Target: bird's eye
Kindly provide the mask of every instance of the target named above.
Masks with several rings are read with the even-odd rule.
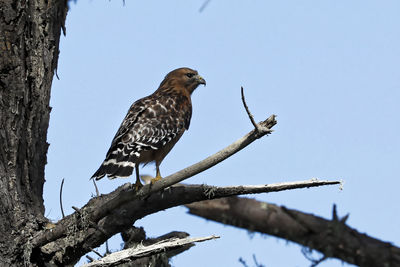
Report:
[[[195,75],[192,73],[187,73],[186,76],[190,78],[191,78]]]

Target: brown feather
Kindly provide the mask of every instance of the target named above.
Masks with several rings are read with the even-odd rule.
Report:
[[[91,178],[100,179],[106,175],[110,178],[131,176],[134,168],[139,164],[146,164],[150,162],[156,162],[156,166],[159,166],[165,157],[170,151],[185,131],[189,128],[192,111],[191,95],[196,88],[201,84],[205,85],[205,81],[196,71],[189,68],[179,68],[167,74],[157,90],[152,94],[133,103],[115,136],[109,149],[105,159],[100,167]]]

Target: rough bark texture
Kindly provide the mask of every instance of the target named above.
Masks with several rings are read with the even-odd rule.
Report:
[[[146,238],[145,232],[142,228],[130,227],[125,231],[121,233],[122,238],[124,242],[124,249],[132,248],[140,244],[147,246],[168,239],[176,237],[177,238],[184,238],[189,236],[189,234],[184,232],[171,232],[156,238]],[[169,260],[170,258],[179,254],[191,248],[194,244],[189,244],[181,248],[163,252],[156,255],[140,258],[132,261],[128,263],[117,265],[120,267],[149,266],[155,266],[170,267]]]
[[[50,110],[49,103],[51,86],[54,70],[57,65],[60,31],[64,24],[67,8],[67,1],[24,1],[2,0],[0,4],[0,142],[0,266],[19,265],[26,261],[30,261],[28,253],[24,256],[24,249],[29,252],[28,239],[45,224],[43,198],[44,170],[48,145],[46,141]]]
[[[114,234],[129,228],[135,220],[164,209],[196,201],[240,194],[267,192],[283,190],[281,185],[276,189],[258,187],[251,190],[242,186],[237,188],[220,188],[205,186],[184,186],[168,187],[213,166],[248,145],[255,140],[269,133],[272,126],[276,124],[275,115],[261,122],[257,128],[225,149],[203,161],[179,172],[151,186],[145,186],[138,192],[133,192],[129,186],[121,188],[110,194],[93,199],[80,210],[66,217],[51,228],[44,216],[43,198],[44,170],[48,145],[46,141],[50,110],[49,102],[52,79],[57,66],[60,34],[64,26],[67,10],[67,0],[1,0],[0,5],[0,233],[0,266],[50,266],[54,265],[63,266],[77,262],[82,255],[101,244]],[[390,255],[397,258],[397,249],[388,244],[386,252],[380,252],[385,256]],[[355,257],[368,257],[362,252],[354,251]],[[315,223],[316,231],[324,224]],[[365,242],[371,241],[367,237]]]
[[[116,266],[125,265],[126,262],[130,263],[138,259],[142,259],[145,257],[165,255],[165,253],[170,251],[174,251],[178,249],[183,249],[187,247],[187,245],[193,245],[198,242],[202,242],[219,238],[219,236],[211,235],[212,236],[192,238],[190,237],[179,238],[175,237],[163,240],[154,244],[148,245],[142,245],[140,244],[135,247],[121,250],[110,254],[100,259],[84,265],[81,267],[101,267]],[[155,262],[145,266],[165,266],[164,263]],[[167,261],[167,267],[169,264]],[[134,266],[138,266],[136,263]],[[165,256],[166,260],[168,258]]]
[[[179,185],[167,188],[160,192],[141,197],[140,192],[136,192],[130,184],[126,184],[109,194],[91,199],[83,208],[57,222],[54,228],[40,232],[33,238],[31,243],[35,251],[44,259],[53,264],[73,264],[82,256],[93,248],[100,245],[113,235],[127,229],[137,220],[146,216],[168,208],[203,200],[242,194],[283,191],[282,190],[294,189],[297,183],[297,188],[304,188],[314,186],[320,186],[330,184],[339,184],[338,180],[333,182],[323,181],[309,180],[300,182],[282,183],[258,186],[216,187],[204,185],[190,185],[192,186]]]
[[[123,249],[134,248],[138,246],[148,246],[168,239],[175,238],[185,238],[189,236],[189,234],[184,232],[171,232],[167,234],[154,238],[150,238],[146,237],[146,233],[142,227],[138,228],[133,226],[120,233],[124,242],[124,246]],[[189,249],[195,245],[193,244],[188,244],[180,248],[173,249],[152,255],[143,257],[125,262],[113,265],[113,266],[124,267],[137,267],[142,266],[144,267],[151,266],[170,267],[169,261],[171,257],[173,257]]]
[[[253,231],[264,233],[286,239],[323,253],[327,257],[334,257],[355,265],[362,266],[385,266],[389,267],[400,266],[400,248],[396,247],[389,243],[378,240],[361,233],[345,224],[347,216],[341,219],[337,217],[335,207],[332,220],[327,220],[320,217],[268,203],[262,202],[246,198],[230,197],[225,198],[194,203],[187,205],[189,209],[189,213],[208,219]]]
[[[122,232],[121,235],[124,242],[124,250],[131,249],[135,251],[140,251],[140,258],[133,257],[129,257],[129,254],[124,251],[113,253],[107,257],[97,260],[86,265],[91,266],[107,266],[130,267],[137,267],[141,266],[146,267],[151,266],[170,267],[169,261],[171,257],[173,257],[196,245],[194,243],[188,242],[184,240],[190,238],[188,233],[174,231],[156,238],[146,238],[146,234],[143,228],[130,227],[130,228]],[[178,240],[173,247],[171,245],[171,240]],[[208,240],[208,238],[204,238],[204,240]],[[107,261],[106,258],[110,258]]]

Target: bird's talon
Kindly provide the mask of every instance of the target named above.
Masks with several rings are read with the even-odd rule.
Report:
[[[143,186],[140,182],[138,183],[137,181],[135,184],[135,189],[136,191],[140,190]]]
[[[160,176],[158,176],[152,179],[151,180],[151,184],[153,184],[158,181],[162,179],[162,177]]]

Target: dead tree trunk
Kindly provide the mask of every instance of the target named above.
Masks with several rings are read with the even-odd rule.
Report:
[[[44,182],[44,170],[48,145],[46,141],[50,110],[49,102],[52,79],[58,61],[60,32],[63,27],[67,10],[67,1],[24,1],[2,0],[0,4],[0,104],[0,234],[0,266],[21,265],[25,262],[31,264],[31,259],[25,257],[24,250],[29,249],[29,240],[46,222],[42,195]]]

